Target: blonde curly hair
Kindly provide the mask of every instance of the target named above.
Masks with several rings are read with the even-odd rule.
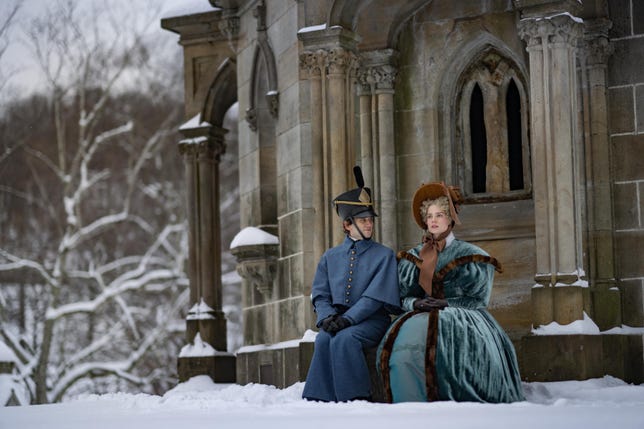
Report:
[[[423,201],[420,207],[420,211],[421,219],[426,220],[427,216],[427,212],[430,206],[434,205],[439,207],[446,215],[451,223],[452,219],[450,209],[449,199],[445,196],[441,196],[435,199],[428,199]]]

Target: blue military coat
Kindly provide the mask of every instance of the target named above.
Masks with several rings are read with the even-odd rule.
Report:
[[[363,350],[377,345],[390,323],[389,312],[394,312],[400,305],[396,259],[393,250],[371,240],[353,240],[347,236],[342,244],[326,251],[319,262],[312,286],[312,300],[317,316],[317,327],[328,316],[338,313],[343,314],[352,325],[332,335],[322,330],[317,334],[314,353],[303,393],[304,398],[328,401],[341,401],[369,397],[371,393],[369,374]]]

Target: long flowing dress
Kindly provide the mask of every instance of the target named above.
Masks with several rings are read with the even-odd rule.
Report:
[[[389,402],[445,400],[491,402],[511,402],[524,400],[515,351],[510,339],[487,310],[493,282],[495,267],[500,268],[495,259],[473,244],[458,240],[452,236],[444,250],[439,253],[433,280],[432,295],[436,298],[446,298],[449,305],[445,309],[423,312],[413,311],[413,301],[426,295],[419,283],[419,255],[422,245],[401,253],[398,267],[400,294],[405,312],[393,322],[379,345],[377,356],[379,369]]]

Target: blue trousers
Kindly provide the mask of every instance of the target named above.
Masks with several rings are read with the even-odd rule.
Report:
[[[371,386],[368,368],[363,349],[377,346],[390,323],[389,318],[378,317],[368,319],[355,325],[350,326],[332,335],[321,329],[316,337],[314,352],[302,396],[306,399],[338,402],[347,401],[357,398],[365,398],[371,396]]]

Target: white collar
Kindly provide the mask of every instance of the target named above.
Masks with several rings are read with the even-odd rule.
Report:
[[[455,240],[455,236],[454,236],[453,232],[449,232],[451,233],[445,238],[446,243],[445,247],[451,246],[449,245]]]

